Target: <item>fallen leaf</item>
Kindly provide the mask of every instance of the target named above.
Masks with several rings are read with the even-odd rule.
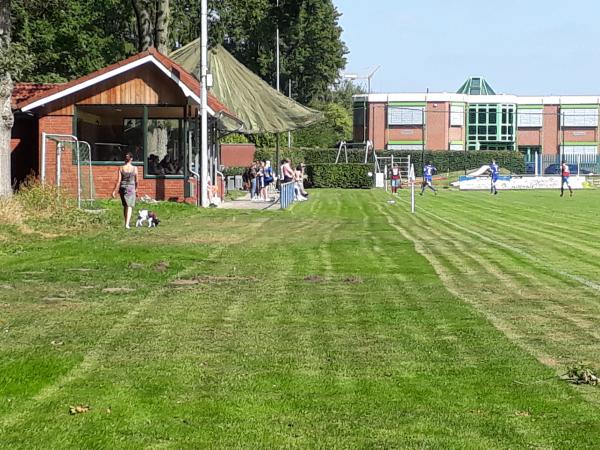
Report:
[[[143,269],[144,267],[144,265],[140,263],[135,263],[133,262],[129,264],[129,268],[132,269],[136,270],[139,269]]]
[[[51,345],[56,346],[60,346],[64,344],[64,342],[63,341],[53,340],[52,342],[51,340]]]
[[[77,405],[75,406],[70,406],[69,413],[72,415],[84,413],[86,413],[90,411],[90,407],[87,405]]]

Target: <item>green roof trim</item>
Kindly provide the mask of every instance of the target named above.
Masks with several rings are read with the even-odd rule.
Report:
[[[544,106],[542,105],[528,104],[530,105],[517,105],[517,108],[520,109],[543,109]]]
[[[457,92],[458,94],[477,95],[495,95],[495,92],[483,77],[469,77],[462,85]]]
[[[413,106],[426,106],[426,102],[390,102],[389,101],[388,106],[404,106],[408,107]]]
[[[582,142],[576,141],[568,142],[570,141],[566,141],[561,144],[561,145],[566,146],[598,146],[598,142]]]
[[[560,108],[575,109],[598,109],[599,105],[597,104],[562,104],[558,106],[562,107]]]

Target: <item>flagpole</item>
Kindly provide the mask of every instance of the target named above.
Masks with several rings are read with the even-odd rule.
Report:
[[[208,123],[207,82],[207,75],[208,71],[207,66],[208,26],[207,21],[208,10],[207,0],[201,0],[201,173],[201,207],[209,207],[208,190]]]

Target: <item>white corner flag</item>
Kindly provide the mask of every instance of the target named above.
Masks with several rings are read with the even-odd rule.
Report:
[[[414,164],[411,164],[409,171],[408,177],[410,185],[411,185],[411,212],[415,214],[415,177]]]

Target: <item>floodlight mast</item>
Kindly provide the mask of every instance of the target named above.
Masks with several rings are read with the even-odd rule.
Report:
[[[207,17],[208,13],[207,0],[201,0],[201,169],[200,173],[201,177],[201,206],[205,208],[209,206],[208,191],[208,106],[207,97],[208,93],[207,86],[207,80],[208,68],[207,60],[208,30]]]

